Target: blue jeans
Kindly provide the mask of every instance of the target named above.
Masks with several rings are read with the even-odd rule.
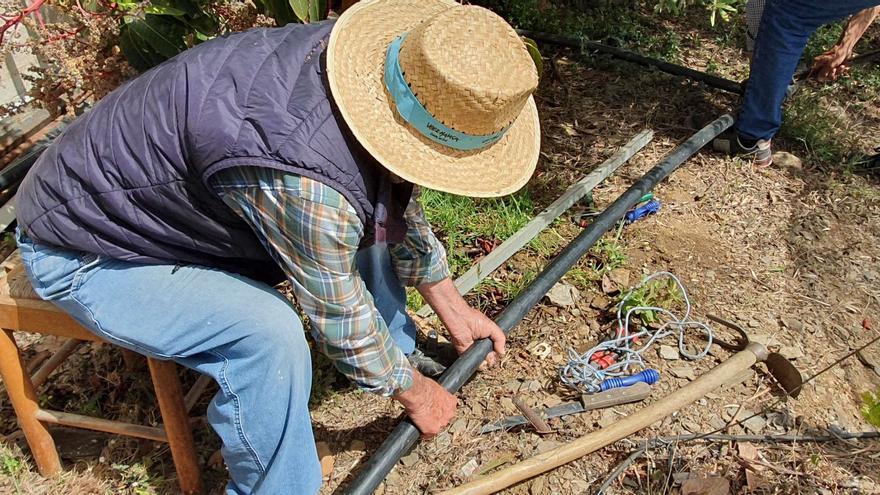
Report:
[[[776,134],[782,122],[782,106],[787,89],[810,35],[821,26],[855,13],[866,8],[880,4],[879,0],[767,0],[757,37],[748,83],[736,124],[737,132],[742,138],[768,140]]]
[[[270,286],[238,275],[206,267],[138,264],[34,243],[20,232],[17,240],[26,270],[39,297],[53,302],[102,339],[150,357],[170,360],[212,377],[220,388],[207,409],[207,419],[223,443],[222,452],[230,474],[227,494],[305,494],[318,492],[322,480],[308,409],[312,373],[309,349],[299,316],[289,302]],[[391,333],[408,345],[415,342],[415,327],[405,314],[405,296],[387,258],[380,253],[387,246],[374,246],[358,263],[381,314],[396,325]]]

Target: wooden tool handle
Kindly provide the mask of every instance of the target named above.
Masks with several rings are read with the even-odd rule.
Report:
[[[610,426],[588,434],[572,442],[528,459],[507,468],[446,491],[442,491],[440,495],[480,495],[494,493],[523,480],[533,477],[586,455],[636,432],[660,420],[722,386],[734,376],[755,364],[759,357],[766,357],[766,349],[753,343],[747,349],[736,354],[726,361],[691,383],[637,412],[618,421]]]

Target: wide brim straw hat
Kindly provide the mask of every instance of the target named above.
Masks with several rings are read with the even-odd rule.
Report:
[[[497,15],[481,7],[461,5],[451,0],[365,0],[352,5],[335,23],[327,50],[327,72],[332,96],[344,120],[361,145],[386,168],[404,180],[436,190],[473,197],[495,197],[509,194],[523,187],[534,172],[540,149],[539,119],[533,95],[539,76],[525,46],[512,28]],[[404,84],[388,85],[388,78],[396,76]],[[396,73],[386,74],[388,67],[399,67]],[[392,50],[396,63],[388,62]],[[410,104],[402,103],[404,92]]]

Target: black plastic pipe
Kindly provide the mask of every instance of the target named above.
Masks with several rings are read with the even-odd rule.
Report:
[[[743,91],[742,85],[738,82],[686,67],[642,55],[634,52],[592,41],[546,33],[523,30],[516,30],[520,34],[536,41],[579,49],[596,51],[619,59],[646,66],[654,67],[663,72],[683,77],[706,84],[711,87],[741,95]]]
[[[613,228],[642,197],[706,144],[733,124],[734,120],[730,115],[723,115],[696,133],[676,148],[660,163],[642,177],[621,195],[556,256],[530,285],[514,299],[496,319],[496,322],[507,335],[544,296],[607,231]],[[418,428],[407,418],[399,423],[343,493],[350,495],[371,495],[398,461],[415,446],[420,436]],[[473,345],[454,362],[437,381],[452,393],[456,393],[476,371],[492,348],[491,340],[483,339]]]

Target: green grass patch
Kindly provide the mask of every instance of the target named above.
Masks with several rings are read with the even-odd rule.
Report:
[[[420,199],[425,211],[426,216],[433,228],[435,233],[447,248],[450,268],[454,276],[458,276],[469,268],[472,263],[471,257],[467,254],[466,249],[475,246],[478,239],[503,241],[525,225],[533,217],[535,206],[528,191],[524,189],[514,194],[500,198],[483,199],[463,197],[430,190],[424,190]]]
[[[858,152],[858,145],[855,135],[848,132],[846,120],[840,115],[836,114],[817,102],[817,93],[807,88],[802,88],[789,100],[781,131],[782,135],[800,144],[807,153],[809,159],[818,165],[835,170],[848,170],[853,164]]]
[[[587,255],[573,268],[565,276],[574,286],[582,290],[587,290],[591,288],[601,279],[604,274],[621,267],[626,263],[626,255],[623,246],[617,241],[603,237],[592,247]]]

